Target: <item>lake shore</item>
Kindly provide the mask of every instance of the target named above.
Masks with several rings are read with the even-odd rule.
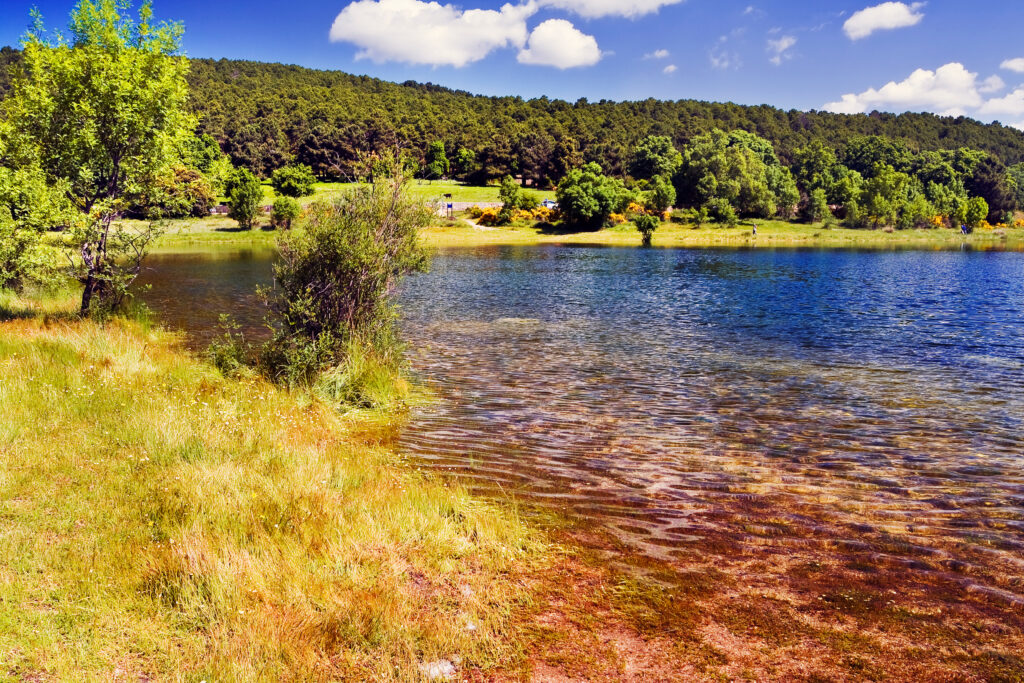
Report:
[[[900,248],[945,249],[971,248],[980,249],[1024,250],[1024,228],[982,229],[965,236],[959,230],[939,229],[893,231],[854,229],[774,221],[757,222],[757,234],[753,235],[752,224],[745,224],[732,228],[713,226],[696,227],[665,222],[654,233],[653,246],[703,248],[730,247],[755,248],[803,248],[896,249]],[[533,227],[490,227],[477,225],[468,220],[458,220],[426,228],[420,235],[428,246],[440,248],[553,244],[626,247],[641,246],[640,235],[630,223],[597,231],[564,232]],[[266,228],[247,231],[237,229],[235,222],[222,216],[200,219],[171,221],[155,246],[157,251],[190,250],[219,245],[272,247],[276,238],[276,231]]]

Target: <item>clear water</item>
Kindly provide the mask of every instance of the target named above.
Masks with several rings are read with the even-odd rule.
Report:
[[[936,579],[1024,607],[1024,254],[993,252],[606,249],[542,246],[440,251],[429,274],[410,279],[402,292],[403,324],[414,369],[439,400],[415,412],[397,445],[425,466],[456,475],[481,491],[515,496],[556,509],[616,538],[621,547],[670,564],[742,565],[749,574],[781,572],[796,559],[829,558],[931,585]],[[230,311],[255,331],[262,317],[250,294],[253,284],[269,282],[269,254],[237,253],[220,260],[180,255],[154,258],[147,301],[168,321],[205,340],[218,311]]]

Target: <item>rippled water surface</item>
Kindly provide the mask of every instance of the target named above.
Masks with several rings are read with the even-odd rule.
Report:
[[[481,491],[508,493],[555,508],[614,536],[623,547],[668,563],[789,562],[817,557],[952,585],[1024,607],[1024,253],[606,249],[545,246],[441,251],[430,274],[410,279],[402,294],[403,324],[414,368],[439,400],[415,412],[398,446],[428,466],[459,476]],[[201,338],[218,309],[234,309],[248,322],[259,320],[248,293],[253,283],[269,279],[268,256],[248,253],[217,262],[190,255],[157,257],[148,301],[172,323],[193,328]]]

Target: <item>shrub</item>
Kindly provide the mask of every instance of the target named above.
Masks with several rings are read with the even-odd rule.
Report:
[[[642,242],[644,246],[649,246],[652,241],[652,237],[660,222],[658,217],[648,214],[638,214],[632,219],[642,238]]]
[[[731,227],[735,227],[738,221],[738,218],[735,210],[727,200],[720,198],[714,198],[709,200],[705,208],[710,219],[718,223]]]
[[[313,385],[327,369],[344,364],[355,340],[380,358],[395,353],[394,344],[392,295],[404,275],[427,267],[427,255],[418,240],[418,230],[431,222],[432,210],[423,202],[410,198],[401,180],[359,187],[330,202],[318,202],[308,207],[301,231],[285,233],[278,241],[280,259],[274,268],[275,290],[264,292],[277,333],[264,348],[260,361],[267,375],[290,384]]]
[[[271,217],[271,224],[276,228],[290,229],[293,222],[298,218],[301,213],[301,208],[297,200],[291,197],[283,196],[276,199],[273,205]]]
[[[258,217],[261,212],[261,206],[263,198],[263,188],[259,181],[253,173],[247,169],[242,168],[236,170],[227,182],[226,187],[230,209],[229,217],[237,221],[242,229],[252,229],[256,225]]]
[[[572,225],[589,228],[598,228],[605,223],[612,212],[620,212],[628,205],[632,198],[631,194],[618,179],[605,176],[597,163],[589,163],[582,167],[571,170],[559,184],[556,192],[560,210],[566,222]]]
[[[657,213],[663,213],[669,209],[674,203],[676,199],[676,192],[671,182],[667,179],[661,176],[655,176],[649,183],[649,189],[645,196],[644,205],[648,212]]]
[[[251,347],[246,341],[239,325],[228,314],[221,314],[219,322],[220,335],[212,340],[205,352],[206,357],[224,376],[233,376],[238,374],[249,364],[252,351]]]
[[[804,220],[810,223],[815,223],[824,221],[831,213],[828,203],[827,196],[824,190],[819,188],[811,191],[803,207],[802,212]]]
[[[271,177],[271,183],[276,193],[280,196],[295,198],[314,195],[316,180],[310,167],[304,164],[292,165],[275,170]]]

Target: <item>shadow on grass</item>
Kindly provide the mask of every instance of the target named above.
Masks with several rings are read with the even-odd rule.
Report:
[[[562,223],[555,224],[544,222],[534,225],[541,235],[565,235],[585,233],[598,232],[601,230],[601,226],[592,227],[573,225]]]

